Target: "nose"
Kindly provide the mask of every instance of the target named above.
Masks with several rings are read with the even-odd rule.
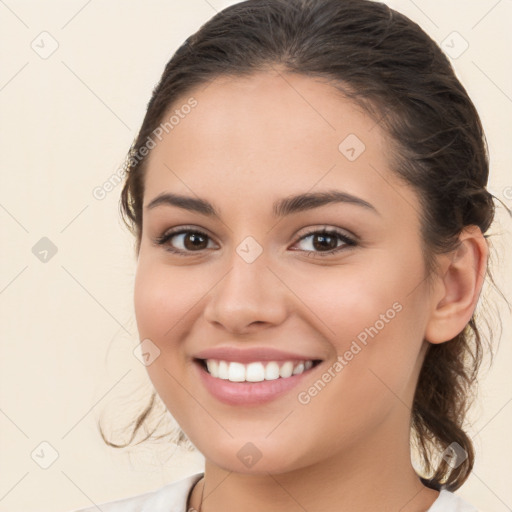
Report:
[[[213,288],[208,295],[207,303],[203,313],[206,320],[218,328],[222,328],[233,334],[248,334],[262,328],[267,328],[282,323],[287,316],[289,291],[283,283],[283,276],[278,277],[279,271],[269,267],[267,258],[262,254],[254,262],[247,262],[234,250],[229,262],[229,269]]]

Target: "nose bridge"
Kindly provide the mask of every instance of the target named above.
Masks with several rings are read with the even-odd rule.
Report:
[[[256,308],[268,292],[269,285],[268,281],[271,274],[267,268],[269,261],[268,254],[259,243],[253,240],[245,240],[238,245],[233,252],[229,260],[230,271],[220,285],[219,291],[226,295],[227,300],[232,299],[236,300],[238,307],[247,307],[252,305]]]
[[[268,323],[279,322],[285,313],[285,303],[282,286],[280,286],[279,281],[267,267],[271,265],[269,255],[259,243],[252,237],[246,237],[234,250],[228,259],[229,270],[212,290],[210,299],[205,310],[205,315],[209,321],[213,321],[224,325],[227,329],[240,330],[255,322]]]

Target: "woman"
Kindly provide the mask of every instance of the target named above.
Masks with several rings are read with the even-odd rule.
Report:
[[[169,61],[149,103],[143,124],[129,154],[121,205],[125,220],[136,237],[137,272],[134,292],[136,317],[145,363],[154,388],[189,440],[205,456],[205,471],[151,492],[101,505],[103,511],[352,511],[476,511],[454,493],[470,475],[474,460],[473,444],[463,428],[472,382],[482,355],[481,339],[474,313],[487,272],[489,246],[485,235],[495,215],[492,195],[487,191],[488,165],[485,140],[478,113],[442,51],[415,23],[381,3],[364,0],[249,0],[224,9],[193,34]]]

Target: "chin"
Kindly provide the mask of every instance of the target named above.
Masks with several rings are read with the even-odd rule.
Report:
[[[205,442],[209,445],[203,451],[199,442],[198,450],[204,455],[206,460],[227,471],[243,474],[260,475],[285,473],[305,467],[307,463],[300,458],[296,445],[287,447],[285,443],[273,444],[262,435],[261,440],[245,441],[238,439],[233,439],[221,446],[217,444],[217,449],[213,450],[211,440]]]

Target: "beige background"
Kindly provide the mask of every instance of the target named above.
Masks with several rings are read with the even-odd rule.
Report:
[[[138,343],[131,293],[135,267],[130,236],[121,224],[117,211],[120,185],[98,201],[92,193],[116,172],[142,120],[149,96],[170,56],[185,39],[220,8],[233,3],[214,0],[161,1],[0,0],[0,152],[2,163],[0,198],[1,251],[0,290],[1,323],[0,394],[0,512],[66,511],[151,490],[201,469],[202,456],[162,445],[145,445],[122,451],[105,447],[95,427],[102,412],[116,429],[131,417],[144,405],[151,389],[144,366],[131,353]],[[512,76],[510,62],[512,6],[511,0],[435,0],[399,0],[388,3],[415,20],[438,42],[445,40],[458,53],[466,40],[470,47],[451,62],[480,112],[487,134],[491,156],[491,191],[512,208]],[[498,333],[498,315],[503,323],[503,334],[494,366],[482,375],[480,398],[472,412],[477,461],[474,473],[458,493],[486,512],[503,512],[512,508],[512,444],[509,431],[512,423],[512,360],[510,311],[501,299],[492,330]],[[495,243],[500,255],[500,269],[495,268],[496,280],[506,297],[512,298],[510,218],[498,207]],[[32,250],[46,236],[58,250],[43,263]],[[51,462],[52,453],[58,457],[46,470],[39,465]],[[495,291],[488,299],[499,300]]]

